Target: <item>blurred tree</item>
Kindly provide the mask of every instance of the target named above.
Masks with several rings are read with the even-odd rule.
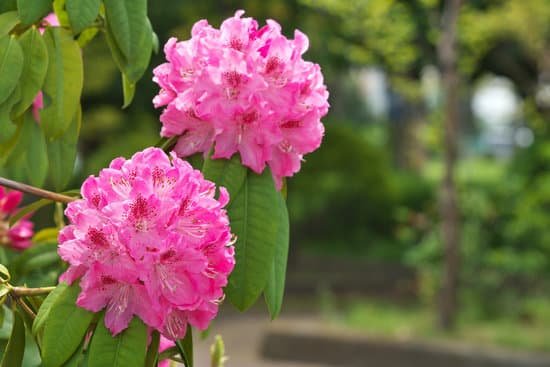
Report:
[[[453,174],[460,134],[458,128],[459,74],[471,83],[479,77],[489,72],[506,76],[513,80],[521,94],[539,102],[537,109],[548,111],[548,105],[544,105],[536,95],[543,88],[548,88],[550,57],[550,2],[543,0],[523,2],[512,0],[491,1],[487,0],[466,0],[461,11],[457,33],[454,23],[458,15],[458,1],[434,0],[362,0],[350,1],[328,0],[300,0],[305,4],[342,20],[342,26],[326,41],[328,50],[339,53],[353,65],[381,65],[388,74],[394,88],[412,104],[418,104],[420,92],[419,85],[423,68],[428,65],[439,64],[444,89],[443,140],[440,144],[446,167],[442,185],[441,208],[442,233],[446,251],[440,318],[441,325],[446,328],[451,327],[456,309],[459,267],[459,215],[453,179]],[[455,56],[455,37],[460,51],[460,59]],[[442,28],[438,22],[443,16]]]
[[[457,304],[460,268],[460,222],[455,181],[455,169],[457,157],[457,153],[459,118],[459,92],[460,82],[457,67],[458,58],[456,45],[457,33],[457,24],[461,0],[446,0],[442,16],[442,32],[438,46],[439,64],[442,70],[444,101],[444,177],[441,186],[441,195],[440,199],[442,226],[442,233],[445,250],[440,307],[440,326],[444,329],[450,329],[454,327],[458,307]]]

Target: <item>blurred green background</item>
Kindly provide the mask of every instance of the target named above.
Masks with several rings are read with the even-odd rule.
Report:
[[[310,256],[325,259],[360,259],[366,263],[396,264],[413,269],[416,277],[414,296],[388,306],[383,299],[358,297],[348,303],[329,291],[320,298],[330,316],[364,330],[389,334],[401,333],[404,324],[410,334],[422,337],[437,335],[434,317],[441,277],[443,252],[437,197],[443,170],[442,94],[436,47],[440,32],[442,2],[437,0],[310,0],[186,1],[156,0],[150,2],[150,18],[162,44],[171,36],[188,39],[193,22],[205,18],[215,26],[241,8],[257,19],[273,18],[280,22],[289,37],[297,27],[310,37],[310,49],[304,57],[321,65],[330,93],[331,112],[324,120],[327,134],[321,149],[306,157],[300,173],[289,181],[288,203],[291,217],[292,239],[291,267],[296,256]],[[461,274],[459,326],[453,337],[517,347],[550,350],[550,240],[550,34],[550,2],[546,0],[468,0],[461,7],[458,32],[458,66],[460,74],[460,104],[459,163],[456,171],[461,219]],[[135,102],[123,111],[120,76],[102,39],[96,39],[85,50],[84,114],[75,185],[88,175],[96,173],[115,156],[127,156],[158,141],[160,111],[154,111],[151,101],[159,89],[151,80],[151,70],[138,85]],[[162,52],[154,57],[151,68],[164,61]]]

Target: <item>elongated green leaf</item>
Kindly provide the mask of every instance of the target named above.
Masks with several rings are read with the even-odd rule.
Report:
[[[60,260],[57,254],[57,243],[48,243],[46,244],[37,244],[25,250],[16,258],[10,262],[10,268],[17,279],[34,270],[33,267],[42,265],[39,262],[47,260],[48,257],[52,258],[56,261]]]
[[[133,91],[135,84],[142,76],[148,66],[154,45],[154,33],[150,23],[146,15],[146,0],[106,0],[105,3],[107,22],[106,39],[112,54],[114,60],[119,69],[124,75],[123,83],[124,91],[124,106],[127,106],[133,97]]]
[[[98,16],[101,2],[100,0],[66,0],[66,8],[71,26],[75,34],[79,33],[85,28],[91,25],[95,20]]]
[[[145,367],[156,367],[158,358],[159,350],[160,339],[160,335],[158,331],[153,331],[152,334],[151,338],[151,342],[147,350],[146,360],[145,363]]]
[[[45,102],[45,106],[41,113],[41,123],[48,138],[56,138],[62,135],[70,126],[79,107],[83,81],[83,68],[81,51],[76,41],[74,41],[69,31],[59,27],[48,28],[45,34],[45,38],[49,59],[49,63],[44,85],[43,91],[48,98],[49,104]]]
[[[60,262],[59,256],[55,250],[43,253],[30,259],[26,264],[25,269],[26,272],[31,272],[35,270],[42,269]]]
[[[0,75],[2,76],[0,79],[0,104],[6,101],[18,84],[23,67],[24,56],[20,45],[14,36],[4,35],[6,36],[0,37]]]
[[[279,208],[278,207],[279,217],[277,232],[277,242],[269,276],[264,293],[266,303],[272,319],[275,319],[279,314],[281,310],[283,299],[285,284],[289,245],[289,222],[288,213],[285,202],[281,193],[278,194]]]
[[[134,83],[138,81],[141,78],[148,67],[153,49],[153,32],[152,27],[147,17],[145,17],[143,27],[146,29],[138,35],[141,38],[133,37],[133,42],[136,42],[135,47],[132,46],[131,53],[128,58],[128,64],[126,68],[125,73],[130,81]]]
[[[80,345],[70,358],[63,365],[63,367],[80,367],[84,357],[83,349],[85,344],[83,340]]]
[[[53,10],[61,26],[65,28],[69,28],[70,27],[69,18],[68,14],[65,8],[66,0],[53,0]]]
[[[114,367],[143,366],[145,361],[147,346],[147,329],[144,323],[138,318],[134,317],[128,328],[114,338],[104,324],[104,317],[101,317],[95,331],[90,345],[89,352],[88,367],[103,367],[107,366]]]
[[[83,48],[98,34],[99,30],[99,28],[88,28],[82,31],[79,36],[78,35],[77,41],[80,47]]]
[[[66,187],[70,180],[74,169],[74,164],[76,159],[77,149],[77,142],[81,124],[81,111],[79,107],[70,127],[63,135],[56,139],[47,142],[48,157],[49,163],[49,176],[56,190],[59,191]]]
[[[152,34],[153,53],[158,54],[160,48],[158,35],[153,31]]]
[[[9,33],[15,26],[19,21],[18,12],[16,11],[8,11],[10,12],[1,13],[0,16],[0,36],[3,36]]]
[[[21,208],[12,216],[11,216],[9,220],[10,226],[12,226],[18,221],[25,216],[34,212],[47,205],[52,203],[53,201],[46,199],[41,199]]]
[[[214,182],[219,186],[225,187],[228,191],[231,199],[239,192],[244,182],[247,175],[247,169],[241,163],[238,155],[234,155],[231,159],[212,159],[209,157],[205,159],[202,167],[202,171],[205,178]]]
[[[147,0],[105,0],[104,2],[108,26],[112,29],[115,40],[123,55],[128,59],[133,55],[138,54],[138,42],[147,30],[146,26],[147,6]]]
[[[52,0],[17,0],[17,5],[21,22],[25,25],[29,25],[35,23],[51,11],[52,7],[51,6]]]
[[[56,302],[60,295],[64,293],[68,287],[68,285],[62,282],[45,298],[40,307],[37,314],[32,326],[32,334],[36,337],[43,330],[45,323],[49,316],[51,309],[52,305]]]
[[[25,347],[25,329],[23,320],[17,311],[14,311],[13,314],[14,321],[11,335],[7,346],[4,352],[3,358],[0,364],[0,367],[14,367],[21,366],[23,359]]]
[[[76,300],[80,290],[78,285],[74,284],[62,291],[52,305],[45,321],[42,342],[42,355],[44,367],[58,367],[68,360],[78,347],[83,339],[90,324],[93,318],[94,314],[76,305]]]
[[[14,105],[17,104],[20,99],[21,94],[19,85],[8,98],[0,106],[0,144],[5,144],[12,139],[17,132],[18,128],[12,118],[11,113]]]
[[[2,0],[4,1],[0,1],[0,13],[2,13],[10,11],[16,11],[17,9],[17,1],[15,0]]]
[[[56,241],[59,233],[59,229],[56,227],[50,227],[42,229],[41,230],[35,233],[32,239],[33,243],[40,243],[47,242]]]
[[[114,61],[119,70],[123,73],[126,68],[127,64],[127,59],[120,49],[118,45],[114,36],[113,32],[108,25],[104,34],[107,43]]]
[[[37,29],[33,27],[28,30],[20,37],[19,42],[23,51],[24,57],[24,61],[23,68],[20,80],[21,94],[21,100],[14,109],[14,115],[21,115],[32,103],[41,89],[44,82],[48,66],[48,54],[44,40]]]
[[[25,153],[26,160],[26,164],[25,164],[27,175],[32,185],[37,186],[42,186],[46,178],[48,171],[48,160],[46,142],[43,131],[34,120],[30,112],[25,115],[23,129],[24,131],[23,136],[28,136],[27,149]]]
[[[0,167],[4,166],[10,157],[17,144],[22,128],[22,125],[17,125],[15,133],[9,131],[8,134],[13,134],[8,139],[8,140],[4,142],[0,142]],[[4,127],[0,126],[0,128],[1,129]]]
[[[122,74],[123,94],[124,100],[122,108],[124,108],[128,107],[131,103],[134,97],[136,88],[136,85],[127,78],[125,74]]]
[[[193,341],[192,328],[188,323],[187,325],[186,333],[184,338],[175,342],[176,346],[178,349],[181,356],[184,361],[186,367],[193,367],[194,363]]]
[[[277,229],[280,216],[278,210],[279,204],[276,190],[270,170],[266,168],[262,175],[258,175],[249,170],[241,189],[234,197],[228,207],[228,212],[232,225],[232,230],[237,236],[237,241],[235,245],[236,257],[236,265],[230,277],[226,292],[229,301],[242,311],[250,307],[257,299],[265,287],[270,272],[278,236]]]

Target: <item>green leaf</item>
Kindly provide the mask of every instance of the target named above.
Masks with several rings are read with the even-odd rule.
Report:
[[[150,23],[146,15],[147,0],[106,0],[105,5],[107,21],[106,39],[112,54],[114,60],[120,71],[124,74],[128,81],[124,86],[130,86],[138,81],[146,70],[148,66],[154,45],[154,34]],[[132,94],[125,91],[125,105],[127,105],[128,97]]]
[[[14,321],[11,335],[3,356],[0,367],[14,367],[21,366],[22,364],[25,348],[25,329],[23,320],[17,311],[13,312]]]
[[[34,120],[30,111],[19,119],[21,127],[16,145],[8,161],[7,167],[11,169],[10,173],[13,177],[19,177],[18,180],[30,180],[33,185],[40,186],[44,183],[48,170],[48,165],[46,144],[42,129]],[[13,173],[17,171],[17,176]]]
[[[58,27],[49,27],[45,34],[45,38],[49,59],[49,63],[44,85],[43,92],[48,98],[49,103],[45,103],[44,109],[41,112],[41,123],[48,138],[55,138],[60,136],[70,127],[79,106],[83,82],[83,73],[82,54],[77,42],[73,40],[70,32],[65,29]]]
[[[68,360],[78,347],[83,339],[93,318],[94,314],[76,305],[76,300],[81,288],[76,283],[62,291],[52,305],[45,321],[42,342],[42,355],[44,367],[58,367]]]
[[[22,125],[17,125],[15,133],[8,131],[7,134],[12,134],[7,141],[3,142],[0,141],[0,168],[7,162],[16,146],[20,135]],[[4,126],[0,126],[0,131],[6,127]],[[8,129],[12,126],[8,126],[7,129]]]
[[[136,41],[141,40],[142,35],[146,32],[147,0],[105,0],[104,2],[107,21],[109,27],[113,32],[114,38],[123,55],[129,60],[131,56],[139,54],[138,45]]]
[[[66,1],[64,0],[53,0],[53,9],[56,16],[61,26],[61,27],[68,28],[70,27],[69,18],[68,14],[65,8],[65,5]]]
[[[0,144],[5,144],[9,141],[14,138],[18,130],[18,127],[13,120],[11,116],[12,112],[13,106],[19,102],[21,94],[19,85],[7,99],[4,103],[0,104]]]
[[[151,342],[148,348],[146,357],[145,366],[146,367],[156,367],[158,358],[159,350],[160,339],[160,335],[158,331],[153,331],[152,333]]]
[[[9,12],[1,13],[0,16],[0,36],[3,36],[9,33],[19,22],[18,12],[16,11],[7,11]]]
[[[2,264],[0,264],[0,283],[5,283],[9,282],[10,278],[11,278],[9,270]]]
[[[56,250],[52,250],[52,251],[41,254],[32,258],[26,262],[25,267],[25,272],[31,272],[35,270],[42,269],[52,265],[61,262]]]
[[[47,296],[42,303],[39,309],[35,319],[32,326],[32,333],[36,338],[39,333],[43,330],[45,323],[49,316],[52,306],[57,300],[66,290],[69,286],[67,284],[62,282],[51,292]]]
[[[33,271],[38,267],[40,268],[45,262],[49,262],[49,264],[61,261],[57,253],[57,243],[47,243],[45,244],[36,244],[25,250],[10,262],[10,270],[12,270],[13,276],[17,279]]]
[[[13,92],[18,84],[23,68],[24,57],[21,47],[14,36],[5,35],[5,36],[0,37],[0,75],[2,76],[0,79],[0,104],[4,103]]]
[[[17,9],[17,4],[16,0],[3,0],[1,1],[0,2],[0,13],[2,13],[10,11],[16,11]]]
[[[230,277],[226,292],[229,301],[242,311],[248,309],[257,299],[265,287],[270,272],[278,236],[277,230],[280,217],[277,209],[279,205],[278,196],[270,170],[266,168],[262,174],[258,175],[249,170],[241,189],[233,198],[228,207],[228,212],[233,232],[238,236],[235,244],[236,258],[236,265]]]
[[[47,242],[56,241],[59,233],[59,228],[55,227],[47,227],[49,228],[44,228],[35,233],[32,239],[33,244],[34,243],[40,243]]]
[[[25,167],[27,175],[32,185],[41,187],[44,183],[48,172],[48,160],[46,142],[43,131],[40,127],[34,120],[30,112],[25,115],[23,127],[23,135],[27,140],[27,149],[25,153],[26,161]]]
[[[280,313],[282,305],[285,286],[286,271],[287,265],[289,245],[289,219],[285,201],[282,194],[279,192],[279,208],[278,206],[279,217],[277,233],[277,242],[273,259],[270,272],[264,293],[266,303],[272,319],[275,319]]]
[[[153,32],[152,27],[146,16],[145,18],[144,31],[140,33],[140,38],[134,37],[136,44],[131,50],[131,53],[128,58],[128,64],[125,70],[125,73],[130,81],[134,83],[138,81],[141,78],[148,67],[153,49]]]
[[[122,74],[123,93],[124,99],[124,103],[122,107],[123,108],[125,108],[129,106],[134,98],[136,87],[135,83],[133,83],[127,78],[125,74]]]
[[[48,54],[44,40],[37,29],[34,27],[28,30],[21,36],[19,40],[24,56],[23,68],[20,80],[21,94],[21,100],[14,109],[14,114],[17,116],[22,114],[32,103],[41,89],[44,82],[48,66]]]
[[[152,35],[153,53],[158,54],[160,46],[159,45],[159,39],[157,34],[156,34],[153,30]]]
[[[45,199],[41,199],[21,208],[12,216],[10,217],[9,222],[10,226],[12,226],[18,221],[25,216],[34,212],[47,205],[52,203],[54,201],[46,199]]]
[[[70,127],[63,135],[56,139],[47,142],[48,157],[50,170],[49,168],[49,176],[56,190],[59,191],[66,187],[72,177],[77,151],[77,144],[81,123],[81,111],[79,107]]]
[[[99,28],[88,28],[82,31],[79,36],[78,35],[77,41],[80,47],[83,48],[92,40],[93,40],[98,33],[99,32]]]
[[[71,26],[75,34],[79,33],[85,28],[91,25],[95,21],[98,16],[101,2],[100,0],[66,0],[66,8]]]
[[[125,57],[117,44],[117,43],[112,30],[107,25],[107,27],[104,33],[106,41],[110,50],[114,61],[120,71],[124,73],[127,63],[126,55]]]
[[[52,0],[17,0],[17,5],[21,22],[25,25],[30,25],[36,22],[42,18],[51,11],[51,6]]]
[[[182,358],[184,361],[185,367],[193,367],[194,361],[193,363],[194,358],[193,354],[193,342],[192,329],[189,323],[187,325],[186,333],[184,338],[175,342],[176,346],[178,349]]]
[[[84,341],[82,341],[80,345],[70,358],[70,359],[63,364],[63,367],[80,367],[84,357],[84,352],[83,354],[84,346]]]
[[[219,186],[225,187],[228,191],[231,199],[239,192],[244,182],[247,175],[247,168],[242,165],[238,155],[234,155],[231,159],[213,159],[209,157],[205,159],[202,167],[202,171],[205,178],[214,182]]]
[[[135,316],[130,323],[128,328],[115,337],[112,336],[110,332],[105,326],[104,316],[102,316],[99,321],[91,341],[89,352],[88,367],[117,367],[144,366],[147,347],[147,328],[143,322]]]

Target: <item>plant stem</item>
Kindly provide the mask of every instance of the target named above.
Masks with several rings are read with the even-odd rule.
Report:
[[[23,300],[16,296],[13,298],[16,303],[34,320],[36,317],[36,315],[30,308]]]
[[[0,185],[8,188],[20,191],[54,201],[59,202],[68,203],[78,199],[77,198],[45,190],[32,186],[26,184],[0,177]]]
[[[180,136],[173,136],[166,140],[162,140],[157,143],[157,147],[161,148],[163,150],[168,153],[170,150],[176,143]]]
[[[37,288],[15,287],[11,287],[11,292],[20,297],[21,296],[32,296],[43,295],[48,294],[56,288],[54,287],[41,287]]]

